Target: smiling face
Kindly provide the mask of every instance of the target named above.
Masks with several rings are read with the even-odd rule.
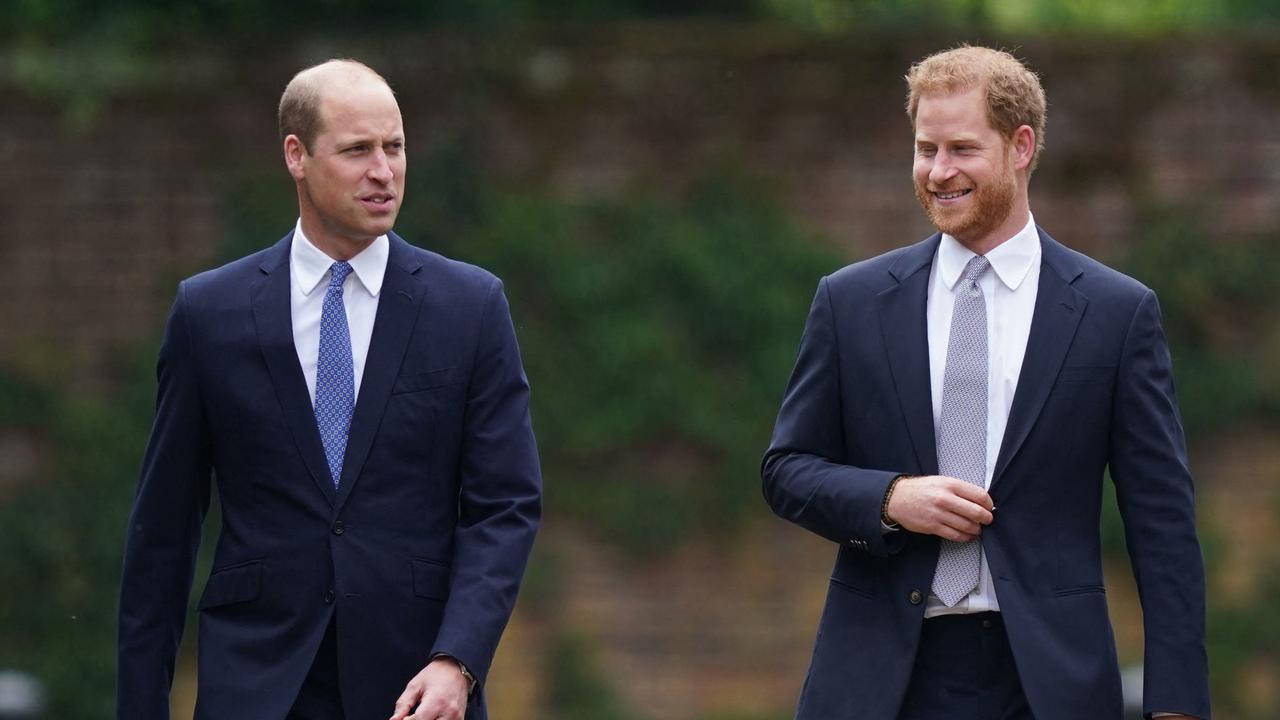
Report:
[[[320,128],[309,150],[295,134],[284,138],[286,163],[297,184],[301,224],[310,241],[332,258],[346,261],[361,251],[377,237],[392,230],[403,196],[406,167],[403,126],[399,109],[391,90],[377,77],[356,73],[339,73],[325,80],[320,99]]]
[[[1015,130],[1012,138],[1005,137],[992,126],[987,116],[984,91],[980,88],[955,92],[930,94],[920,98],[915,121],[915,150],[913,173],[916,196],[928,216],[938,229],[952,236],[978,254],[983,254],[1011,237],[1025,225],[1029,212],[1027,193],[1028,168],[1035,145],[1033,131],[1025,125]]]

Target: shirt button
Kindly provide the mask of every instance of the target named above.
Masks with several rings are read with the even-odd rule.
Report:
[[[917,589],[913,589],[909,594],[908,598],[910,603],[914,605],[918,605],[922,603],[924,598],[922,592]]]
[[[326,592],[324,596],[324,604],[333,604],[335,597],[335,592],[331,589]]]
[[[332,530],[333,534],[338,535],[342,535],[345,531],[343,521],[339,520],[334,523]]]

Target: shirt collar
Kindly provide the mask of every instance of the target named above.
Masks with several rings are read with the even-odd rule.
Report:
[[[993,270],[1002,283],[1010,290],[1016,290],[1025,278],[1030,268],[1040,257],[1040,243],[1033,216],[1029,214],[1027,223],[1019,232],[986,254]],[[954,289],[966,265],[975,254],[953,237],[944,233],[939,246],[937,260],[940,276],[948,289]]]
[[[327,276],[330,268],[335,261],[314,245],[304,233],[299,219],[295,229],[290,252],[291,264],[295,281],[303,294],[309,296]],[[389,241],[386,235],[381,235],[362,251],[348,261],[352,268],[354,276],[371,296],[377,297],[382,285],[389,256]]]

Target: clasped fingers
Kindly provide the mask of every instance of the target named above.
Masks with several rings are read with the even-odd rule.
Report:
[[[429,693],[415,713],[409,717],[409,720],[462,720],[465,712],[465,702],[460,702],[455,698],[448,697],[444,694],[437,694]]]

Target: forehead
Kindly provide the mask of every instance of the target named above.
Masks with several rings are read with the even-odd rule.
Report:
[[[979,136],[997,132],[991,124],[987,114],[985,91],[981,87],[964,90],[930,93],[921,96],[917,106],[915,133],[917,139],[941,140],[959,136]]]
[[[394,95],[385,84],[369,78],[360,78],[347,81],[336,81],[322,89],[320,105],[321,135],[338,136],[365,135],[384,136],[403,133],[400,111]]]

